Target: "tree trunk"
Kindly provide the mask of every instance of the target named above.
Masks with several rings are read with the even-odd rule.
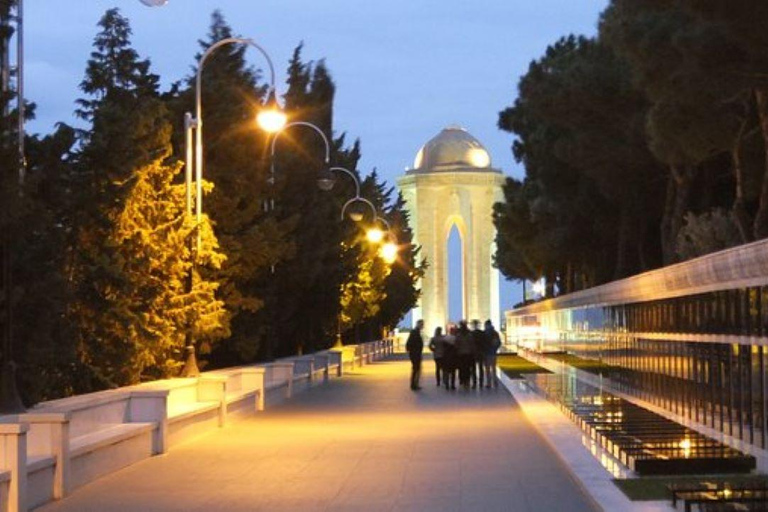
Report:
[[[674,175],[671,171],[670,173],[667,185],[664,210],[661,223],[661,240],[663,264],[667,264],[672,261],[674,252],[674,245],[670,239],[671,226],[675,200],[676,190],[677,189]]]
[[[664,264],[668,265],[676,261],[676,246],[677,236],[682,226],[688,204],[695,168],[687,167],[680,169],[670,164],[670,181],[668,185],[664,216],[662,222],[662,241]]]
[[[755,217],[753,234],[755,239],[761,239],[768,236],[768,90],[760,89],[756,89],[755,93],[757,108],[761,131],[764,143],[764,171],[758,210]]]
[[[616,265],[614,269],[614,280],[620,279],[626,275],[627,259],[627,248],[630,236],[629,235],[630,226],[629,223],[629,217],[626,207],[622,207],[620,215],[619,234],[617,244],[617,250]]]
[[[748,213],[745,208],[744,189],[744,175],[741,154],[741,141],[746,125],[746,121],[743,121],[735,140],[733,148],[731,152],[735,182],[735,200],[733,206],[733,212],[739,231],[742,243],[746,243],[752,241],[752,222]]]

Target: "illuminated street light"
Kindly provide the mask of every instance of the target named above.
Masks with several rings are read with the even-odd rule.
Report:
[[[196,77],[195,88],[195,114],[194,118],[190,113],[185,113],[185,135],[186,147],[185,170],[187,214],[191,216],[192,204],[192,176],[194,172],[196,189],[195,198],[195,217],[197,233],[195,251],[195,261],[201,247],[202,201],[202,182],[204,167],[203,138],[202,103],[202,74],[206,61],[212,53],[222,46],[232,44],[250,45],[261,53],[267,61],[270,73],[270,84],[267,97],[267,108],[256,116],[260,126],[267,131],[278,131],[285,125],[286,119],[285,114],[281,112],[276,98],[275,73],[272,61],[265,49],[250,38],[231,37],[220,40],[208,47],[199,60]],[[186,346],[187,356],[181,376],[195,376],[200,374],[196,359],[194,340],[189,337]],[[162,5],[166,3],[161,0],[147,0],[153,5]],[[193,271],[190,271],[189,282],[190,291],[192,287]]]
[[[312,130],[319,135],[323,142],[325,151],[324,162],[325,167],[318,173],[317,184],[322,191],[331,191],[336,183],[335,173],[343,173],[351,178],[355,187],[355,195],[344,204],[341,211],[341,220],[347,213],[352,221],[359,222],[364,218],[364,207],[371,208],[373,220],[377,217],[375,206],[368,200],[361,196],[360,183],[355,173],[343,167],[337,166],[329,166],[331,150],[330,143],[324,132],[314,124],[304,121],[292,121],[277,130],[271,144],[270,153],[270,181],[274,183],[275,175],[275,155],[277,142],[282,133],[293,127],[304,127]]]
[[[392,264],[397,260],[398,254],[398,248],[397,244],[390,241],[386,243],[381,247],[380,251],[380,255],[384,261],[388,264]]]
[[[264,109],[260,110],[256,117],[257,123],[263,130],[269,133],[277,133],[285,128],[287,121],[287,117],[280,107],[277,101],[274,90],[272,90],[265,105]]]
[[[384,238],[384,233],[381,229],[377,227],[373,227],[366,232],[366,237],[369,242],[376,244],[380,243]]]

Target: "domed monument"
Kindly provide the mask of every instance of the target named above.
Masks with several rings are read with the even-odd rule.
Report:
[[[448,292],[449,287],[447,242],[452,229],[456,227],[461,238],[463,283],[462,292],[463,317],[467,319],[492,319],[496,325],[499,319],[499,275],[492,265],[492,258],[495,251],[495,228],[492,221],[493,204],[502,199],[502,188],[505,178],[500,170],[492,167],[490,155],[480,142],[461,127],[453,125],[444,129],[421,148],[416,155],[414,166],[398,179],[398,186],[406,202],[414,235],[414,242],[421,246],[421,255],[426,258],[429,265],[421,284],[422,293],[419,304],[413,311],[413,323],[422,318],[425,323],[425,334],[431,335],[434,328],[459,319],[449,318]]]

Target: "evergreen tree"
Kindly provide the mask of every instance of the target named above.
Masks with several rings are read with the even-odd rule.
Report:
[[[169,376],[181,362],[185,336],[190,334],[205,346],[227,334],[227,315],[215,294],[218,285],[203,278],[195,279],[190,289],[188,279],[193,261],[189,245],[197,230],[201,230],[203,243],[195,255],[197,266],[218,267],[223,260],[208,220],[198,227],[185,214],[185,194],[182,185],[173,185],[180,166],[165,162],[171,151],[168,111],[159,99],[156,76],[149,73],[149,62],[141,59],[130,47],[130,26],[115,8],[103,16],[82,88],[88,97],[79,101],[79,114],[91,123],[90,129],[81,133],[82,149],[78,155],[77,172],[84,189],[80,198],[83,213],[77,221],[77,254],[70,269],[77,296],[71,312],[77,328],[79,357],[102,386],[125,385],[148,378]]]
[[[352,258],[342,258],[341,243],[348,238],[343,234],[359,229],[347,220],[339,222],[339,213],[344,201],[353,195],[352,181],[338,175],[338,183],[330,193],[317,189],[317,176],[323,164],[324,147],[321,139],[309,129],[293,128],[280,139],[276,154],[275,209],[273,213],[277,218],[295,222],[291,234],[296,250],[295,256],[276,265],[273,280],[274,286],[268,299],[269,306],[265,314],[275,330],[271,337],[276,343],[265,353],[268,357],[327,347],[336,331],[341,286]],[[331,164],[354,170],[359,156],[358,144],[347,150],[343,149],[344,137],[333,138],[332,109],[335,87],[323,62],[303,63],[299,45],[289,65],[288,89],[284,97],[287,111],[300,113],[299,119],[313,123],[325,133],[331,142]]]
[[[409,219],[404,200],[399,193],[393,200],[394,188],[379,180],[378,172],[374,169],[372,173],[366,177],[362,185],[364,195],[371,200],[390,226],[391,234],[397,242],[398,252],[396,260],[389,265],[389,270],[383,281],[382,290],[384,297],[379,302],[378,313],[365,324],[365,340],[378,339],[384,330],[393,329],[416,304],[420,295],[418,284],[426,268],[426,263],[419,256],[420,248],[413,243],[412,232],[409,226]]]

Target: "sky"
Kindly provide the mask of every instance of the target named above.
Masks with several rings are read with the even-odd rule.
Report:
[[[513,160],[511,152],[512,135],[497,129],[498,112],[514,102],[518,82],[531,60],[539,58],[549,44],[570,33],[595,35],[598,16],[609,0],[310,0],[170,0],[164,7],[148,8],[136,0],[35,0],[25,2],[25,86],[27,99],[38,104],[37,119],[29,123],[29,132],[48,133],[57,121],[75,123],[72,115],[99,18],[108,8],[117,7],[131,20],[134,46],[141,56],[151,60],[153,72],[160,75],[165,87],[189,74],[199,47],[197,41],[207,35],[212,10],[220,9],[236,35],[252,38],[267,50],[276,66],[278,91],[284,91],[285,69],[296,45],[304,41],[304,60],[324,59],[337,86],[334,125],[337,134],[345,131],[349,140],[361,139],[362,157],[358,168],[364,175],[374,168],[391,184],[410,167],[419,148],[446,126],[459,123],[487,147],[494,167],[520,179],[525,171]],[[502,311],[521,299],[519,286],[502,283]],[[246,56],[255,67],[267,69],[262,56],[253,50]]]

